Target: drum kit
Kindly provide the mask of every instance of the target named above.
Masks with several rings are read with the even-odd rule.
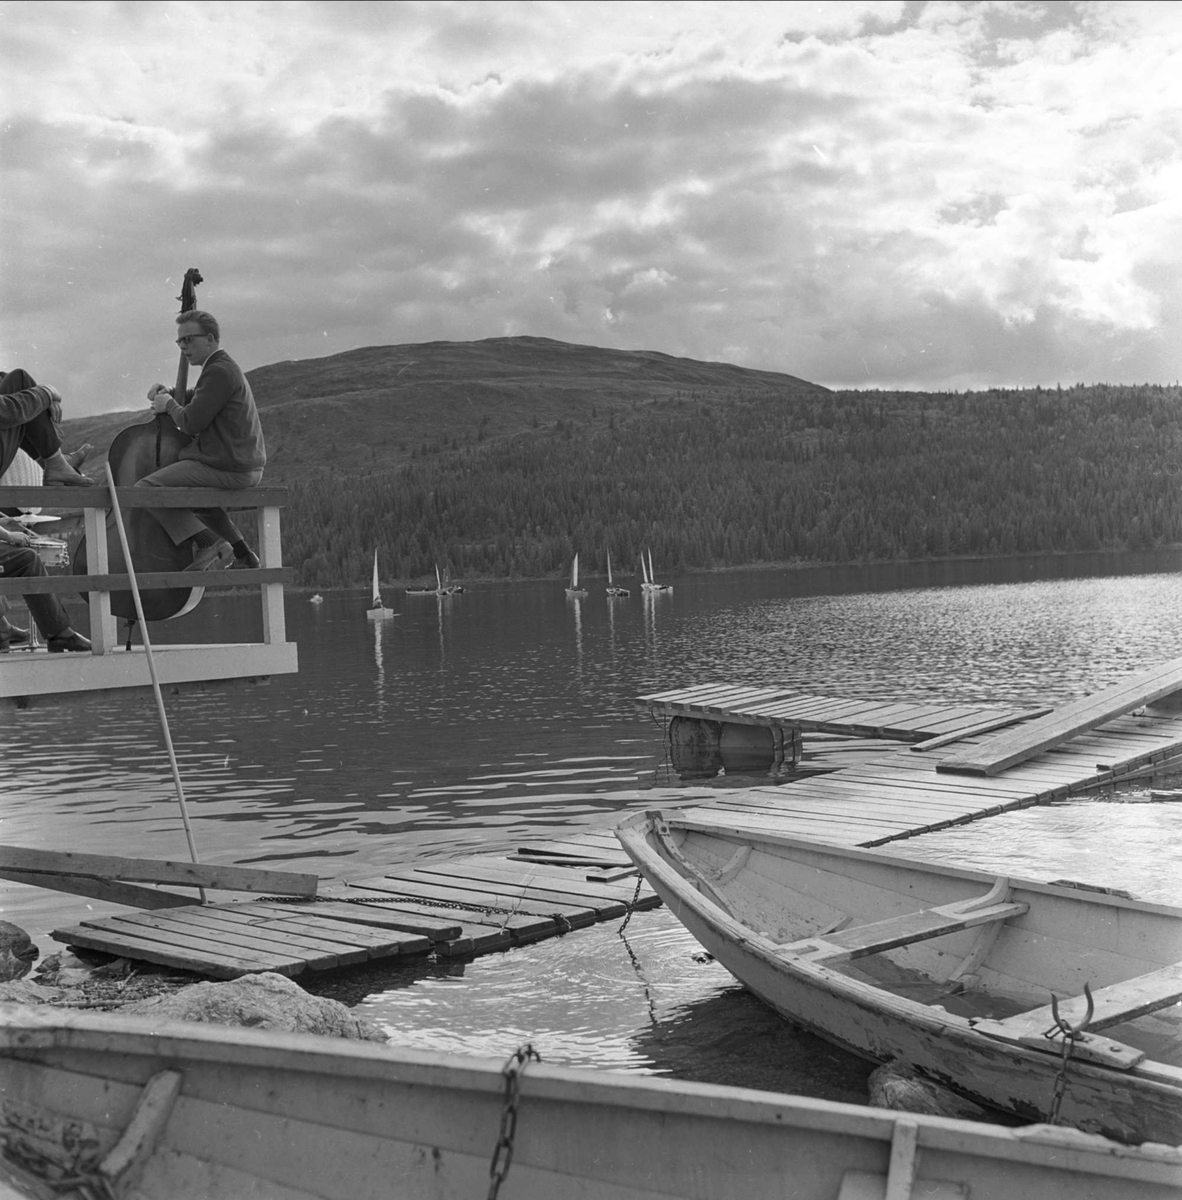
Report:
[[[31,532],[29,545],[37,554],[43,564],[47,567],[68,567],[70,562],[67,542],[45,535],[41,535]],[[58,517],[33,514],[26,514],[17,518],[20,524],[26,526],[59,520]]]

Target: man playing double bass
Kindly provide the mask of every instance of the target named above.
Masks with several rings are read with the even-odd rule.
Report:
[[[155,413],[167,413],[181,432],[193,438],[180,452],[178,460],[145,476],[136,483],[136,487],[201,487],[239,490],[256,486],[262,477],[266,456],[262,430],[251,389],[241,369],[220,346],[220,328],[214,316],[194,308],[177,316],[177,343],[189,365],[202,367],[197,386],[178,398],[162,383],[153,384],[147,395]],[[250,568],[259,566],[259,560],[225,510],[151,509],[151,514],[175,544],[192,543],[193,560],[187,570],[207,570],[230,565],[230,549],[235,567]]]
[[[0,374],[0,477],[6,472],[21,449],[44,468],[43,484],[51,486],[93,486],[93,481],[78,472],[62,453],[60,432],[61,397],[55,388],[37,384],[27,372],[19,369]],[[51,652],[91,650],[90,641],[72,629],[65,609],[56,595],[28,595],[27,605]],[[35,551],[28,547],[32,538],[18,524],[0,519],[0,576],[13,577],[42,576],[47,573]],[[8,624],[6,616],[0,624],[0,653],[6,652],[12,642],[28,640],[27,631]]]

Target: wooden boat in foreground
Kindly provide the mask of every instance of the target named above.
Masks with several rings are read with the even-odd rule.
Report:
[[[1166,1200],[1182,1182],[1182,1152],[1170,1147],[1129,1148],[1072,1130],[1044,1127],[1012,1129],[731,1088],[559,1068],[530,1061],[523,1046],[504,1064],[317,1037],[0,1006],[0,1124],[6,1147],[0,1162],[0,1197],[123,1197],[127,1200],[232,1200],[254,1195],[272,1200],[376,1200],[501,1195],[502,1200],[662,1200],[743,1195],[744,1200],[910,1200],[1083,1200]]]
[[[630,818],[617,828],[619,839],[648,882],[698,941],[743,984],[784,1016],[869,1059],[913,1066],[921,1075],[977,1102],[1029,1121],[1052,1119],[1126,1143],[1182,1141],[1182,910],[1073,886],[1014,880],[883,854],[651,812]]]

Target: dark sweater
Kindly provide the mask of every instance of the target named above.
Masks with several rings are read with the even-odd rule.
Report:
[[[12,429],[24,425],[44,411],[54,409],[54,392],[44,385],[35,385],[22,391],[0,395],[0,429]],[[53,415],[59,415],[60,410]]]
[[[179,454],[180,459],[198,461],[218,469],[229,471],[248,471],[263,468],[267,459],[262,430],[251,389],[242,371],[226,352],[218,349],[205,361],[195,388],[189,391],[182,405],[173,398],[166,409],[179,429],[195,439]]]

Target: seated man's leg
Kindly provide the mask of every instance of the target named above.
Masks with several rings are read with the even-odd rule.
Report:
[[[195,549],[211,544],[209,532],[230,544],[239,563],[258,566],[257,556],[249,549],[239,529],[223,508],[196,510],[149,510],[177,545],[188,538],[194,538]],[[223,489],[241,489],[256,486],[262,476],[262,471],[228,472],[189,460],[180,460],[141,479],[135,486],[209,487]]]
[[[21,426],[0,431],[0,463],[7,465],[15,455],[16,449],[22,449],[32,458],[45,467],[45,485],[91,485],[92,481],[79,473],[63,454],[56,412],[46,410]],[[36,386],[36,381],[23,369],[17,368],[0,377],[0,394],[12,394]]]
[[[91,650],[90,642],[71,628],[68,614],[56,595],[27,595],[26,603],[38,629],[44,637],[51,652],[67,650]],[[39,577],[47,574],[40,559],[33,549],[0,545],[0,577]],[[7,650],[9,639],[0,634],[0,649]]]
[[[181,460],[161,468],[137,481],[135,487],[208,487],[217,485],[209,483],[208,470],[203,464]],[[175,546],[205,533],[206,525],[189,509],[148,509],[147,510],[168,534]]]

